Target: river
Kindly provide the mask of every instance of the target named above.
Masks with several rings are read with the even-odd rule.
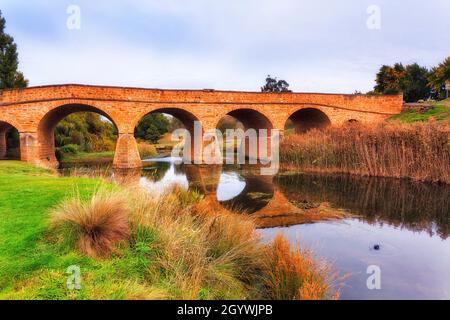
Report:
[[[326,259],[340,275],[345,276],[344,286],[340,290],[342,299],[450,299],[450,185],[428,184],[396,179],[360,177],[345,175],[320,175],[285,173],[275,176],[261,176],[258,169],[251,166],[196,166],[176,165],[173,158],[145,160],[146,167],[141,171],[125,175],[127,179],[134,179],[143,187],[152,192],[160,192],[170,185],[177,184],[200,192],[220,206],[232,211],[253,215],[261,221],[259,231],[263,241],[270,241],[277,233],[283,233],[292,244],[300,244],[303,249],[311,249],[318,259]],[[323,205],[333,209],[348,212],[350,216],[339,220],[305,223],[299,213]],[[124,172],[110,173],[117,179],[123,179]],[[376,288],[368,284],[372,283],[376,275]],[[373,275],[374,266],[380,272]],[[63,172],[71,171],[66,168]]]

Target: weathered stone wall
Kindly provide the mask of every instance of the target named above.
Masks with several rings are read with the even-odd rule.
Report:
[[[167,90],[77,85],[57,85],[0,91],[0,120],[18,129],[21,135],[21,150],[22,160],[50,166],[55,166],[53,133],[56,124],[70,113],[81,111],[94,111],[107,117],[118,127],[119,137],[114,165],[122,168],[140,166],[136,143],[133,136],[135,127],[142,117],[151,112],[157,111],[171,114],[180,119],[190,131],[194,120],[200,121],[204,130],[215,129],[220,120],[226,115],[231,113],[248,127],[254,126],[261,127],[265,126],[283,131],[287,120],[300,109],[310,108],[319,110],[325,114],[333,125],[339,125],[351,120],[372,123],[380,122],[402,110],[403,99],[402,95],[392,96],[375,96],[305,93],[279,93],[281,94],[201,90]]]

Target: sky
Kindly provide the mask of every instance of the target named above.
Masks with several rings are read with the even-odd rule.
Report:
[[[406,64],[415,62],[428,67],[434,66],[450,55],[450,0],[316,0],[312,1],[294,0],[98,0],[0,0],[0,9],[7,22],[7,32],[14,37],[19,49],[20,68],[29,80],[31,86],[69,83],[175,89],[202,89],[259,91],[268,74],[288,81],[295,92],[352,93],[356,91],[367,92],[373,88],[375,75],[381,65],[399,62]]]

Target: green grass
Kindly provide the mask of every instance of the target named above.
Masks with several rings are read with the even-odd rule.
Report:
[[[444,122],[445,121],[450,122],[450,99],[434,103],[434,107],[426,112],[422,113],[416,112],[418,111],[412,110],[396,115],[390,118],[389,121],[396,120],[406,123],[421,122],[428,121],[432,119],[436,121]]]
[[[89,197],[101,186],[105,183],[97,179],[71,177],[67,178],[57,177],[50,171],[14,161],[0,161],[0,299],[117,299],[130,298],[130,294],[150,296],[158,295],[158,288],[150,288],[142,283],[143,267],[139,252],[129,252],[133,249],[124,248],[123,256],[103,261],[86,258],[67,248],[62,247],[53,241],[49,241],[48,217],[52,208],[64,199],[78,193],[83,197]],[[66,271],[70,265],[77,265],[81,268],[82,278],[82,289],[73,291],[66,289],[67,276]]]
[[[76,162],[85,162],[103,160],[112,160],[114,157],[114,151],[105,151],[103,152],[94,152],[90,153],[86,152],[80,152],[76,154],[65,154],[61,162],[65,163]]]

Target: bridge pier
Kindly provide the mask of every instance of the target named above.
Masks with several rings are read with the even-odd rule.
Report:
[[[36,165],[51,167],[56,168],[58,163],[55,156],[53,161],[55,162],[51,162],[52,159],[49,160],[50,165],[48,165],[47,161],[40,161],[39,156],[39,152],[37,140],[37,133],[19,132],[20,140],[20,160],[29,163],[38,164]]]
[[[6,138],[6,130],[2,130],[1,132],[0,130],[0,159],[2,159],[6,158],[7,147]]]
[[[118,140],[117,139],[115,154],[113,163],[113,167],[119,169],[126,169],[141,168],[142,164],[136,140],[133,134],[125,133],[119,133]]]

